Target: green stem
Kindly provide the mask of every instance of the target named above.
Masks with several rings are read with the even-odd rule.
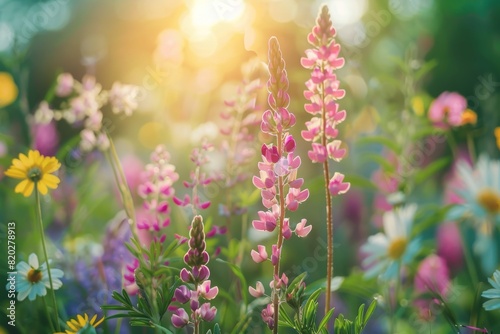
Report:
[[[112,141],[108,135],[110,146],[109,151],[104,151],[104,153],[110,165],[111,165],[116,184],[120,192],[126,213],[129,219],[131,227],[130,229],[135,239],[139,241],[139,239],[135,230],[136,217],[135,216],[135,211],[131,194],[122,169]],[[138,250],[142,253],[142,249]]]
[[[472,257],[472,255],[469,248],[466,243],[465,237],[462,227],[461,229],[459,225],[460,237],[463,251],[466,264],[469,274],[473,287],[477,286],[479,280],[477,275]]]
[[[56,318],[56,326],[57,332],[60,332],[59,319],[58,313],[57,302],[55,297],[55,293],[53,288],[53,284],[50,267],[49,260],[47,253],[45,238],[44,234],[44,230],[41,211],[41,207],[40,200],[37,183],[35,181],[35,199],[37,207],[36,214],[37,212],[37,220],[39,223],[40,231],[42,246],[43,251],[47,267],[48,277],[49,275],[50,292],[52,300],[54,307]]]
[[[46,313],[52,332],[55,332],[55,330],[53,322],[51,317],[50,314],[47,303],[44,296],[42,299]]]
[[[398,261],[397,275],[395,289],[394,293],[395,299],[395,304],[393,309],[392,310],[391,320],[390,327],[390,332],[391,334],[395,334],[396,333],[397,321],[397,313],[399,302],[399,294],[401,279],[401,263],[402,262]],[[389,306],[391,303],[391,298],[390,287],[389,285],[389,291],[388,300]]]
[[[469,155],[473,164],[475,164],[476,159],[476,155],[474,143],[473,139],[470,132],[468,132],[467,135],[467,144]]]
[[[457,144],[454,138],[452,133],[451,132],[447,132],[448,141],[450,148],[452,152],[453,157],[456,158],[457,156]]]

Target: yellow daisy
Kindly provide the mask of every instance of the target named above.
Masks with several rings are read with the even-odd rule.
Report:
[[[55,157],[46,157],[42,155],[36,150],[30,150],[27,156],[23,154],[19,154],[19,159],[13,159],[10,168],[5,173],[6,176],[22,180],[15,188],[15,193],[21,193],[26,197],[31,195],[36,184],[39,192],[44,195],[48,193],[48,188],[56,189],[61,180],[56,176],[51,174],[59,169],[61,165]]]
[[[104,317],[97,321],[96,322],[97,316],[97,314],[93,316],[90,320],[88,316],[85,312],[84,316],[80,315],[77,315],[76,319],[71,319],[65,323],[68,325],[66,326],[70,328],[64,332],[54,333],[55,334],[76,334],[82,329],[89,325],[95,328],[104,321]]]

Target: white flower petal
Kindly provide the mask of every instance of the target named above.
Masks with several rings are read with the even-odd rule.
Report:
[[[30,266],[34,269],[38,269],[39,267],[39,263],[37,255],[35,253],[31,253],[29,257],[29,261],[28,262]]]

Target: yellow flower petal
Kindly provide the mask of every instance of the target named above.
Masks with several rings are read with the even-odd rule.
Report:
[[[42,195],[46,195],[48,191],[48,189],[45,183],[43,182],[38,182],[37,185],[37,187],[39,191]]]
[[[25,155],[21,153],[20,155],[19,153],[19,159],[24,166],[28,169],[29,167],[30,169],[32,165],[32,161]]]
[[[26,172],[24,172],[15,167],[11,167],[6,171],[4,173],[5,175],[12,178],[21,179],[26,178]]]
[[[27,156],[21,152],[18,159],[13,159],[12,164],[4,174],[9,177],[19,179],[23,179],[15,188],[15,193],[21,193],[27,197],[33,192],[34,186],[34,182],[37,182],[37,188],[40,193],[44,195],[48,193],[48,188],[56,189],[61,180],[57,176],[50,174],[60,168],[61,164],[55,157],[46,157],[40,154],[40,152],[36,150],[30,150]]]
[[[17,159],[13,159],[12,163],[13,165],[14,166],[22,171],[27,172],[27,168],[26,165],[25,165],[20,161],[22,160]]]
[[[86,322],[86,320],[81,315],[77,315],[78,322],[81,327],[85,326]]]
[[[0,87],[3,87],[0,90],[0,109],[12,103],[17,99],[18,93],[18,89],[14,81],[12,76],[8,73],[4,72],[0,72]]]
[[[40,182],[46,183],[45,184],[46,186],[52,189],[56,189],[59,183],[60,183],[60,179],[58,177],[51,174],[44,174]]]
[[[76,331],[77,331],[79,327],[78,326],[77,328],[78,324],[74,319],[70,319],[72,320],[67,321],[67,325],[71,330]]]
[[[34,182],[30,181],[24,191],[23,194],[25,197],[29,197],[32,193],[34,188]]]
[[[92,327],[97,327],[99,325],[103,322],[105,318],[103,316],[101,319],[96,322],[97,323],[91,324],[94,326]],[[97,315],[94,316],[94,317],[95,318]]]

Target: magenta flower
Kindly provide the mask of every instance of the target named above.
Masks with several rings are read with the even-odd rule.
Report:
[[[277,227],[278,231],[278,241],[272,245],[272,251],[270,259],[274,268],[272,285],[273,289],[273,309],[277,312],[262,311],[268,315],[262,319],[273,329],[278,322],[279,305],[284,299],[283,292],[278,291],[281,283],[279,279],[279,266],[283,242],[292,236],[289,218],[286,217],[286,210],[296,211],[299,205],[309,197],[309,191],[301,188],[304,182],[302,178],[297,178],[297,173],[301,163],[300,157],[294,154],[297,145],[295,139],[288,132],[296,122],[295,115],[288,110],[290,99],[287,91],[289,84],[284,62],[277,38],[272,37],[269,42],[269,62],[268,66],[270,77],[267,83],[269,109],[262,114],[261,131],[274,137],[276,141],[271,144],[263,144],[261,148],[262,161],[258,163],[259,175],[253,177],[253,185],[261,191],[262,204],[269,210],[258,212],[259,219],[253,220],[252,224],[255,230],[273,232]],[[258,251],[252,250],[251,255],[253,260],[258,263],[263,262],[269,258],[264,246],[258,245]],[[253,289],[251,293],[256,296],[260,295],[262,291]],[[277,326],[273,331],[277,332]]]
[[[252,250],[251,252],[251,256],[253,260],[257,263],[259,263],[267,260],[268,256],[265,246],[259,245],[258,246],[258,251]]]
[[[33,141],[32,147],[37,150],[43,155],[48,156],[53,156],[56,154],[59,143],[59,136],[56,129],[55,122],[52,121],[48,123],[44,123],[34,124],[32,129]]]
[[[212,321],[215,317],[217,311],[215,307],[210,307],[210,303],[206,303],[200,306],[200,298],[211,300],[215,298],[219,291],[218,286],[211,287],[211,281],[208,279],[210,275],[210,271],[206,265],[209,260],[209,256],[206,250],[206,245],[203,220],[201,216],[198,215],[194,217],[191,225],[190,236],[188,243],[190,247],[184,257],[184,261],[191,269],[183,268],[180,273],[181,280],[186,283],[190,283],[194,285],[194,290],[190,290],[187,286],[178,287],[174,293],[176,300],[183,304],[188,302],[191,310],[191,320],[197,333],[201,321]],[[185,317],[184,315],[174,314],[171,319],[174,326],[184,326],[189,323],[189,317]]]
[[[263,321],[265,322],[269,329],[273,330],[275,325],[274,313],[274,309],[273,304],[268,304],[265,309],[262,310],[261,315]]]
[[[182,328],[186,326],[189,322],[189,316],[185,310],[181,308],[180,308],[175,311],[171,318],[171,321],[174,327],[178,328]]]
[[[461,95],[455,92],[444,92],[431,103],[428,116],[435,126],[441,128],[447,128],[450,126],[454,127],[462,125],[462,115],[467,108],[467,100]]]
[[[210,307],[210,303],[203,303],[200,308],[196,310],[196,314],[200,316],[201,319],[207,322],[212,321],[215,317],[217,310],[215,306]]]

